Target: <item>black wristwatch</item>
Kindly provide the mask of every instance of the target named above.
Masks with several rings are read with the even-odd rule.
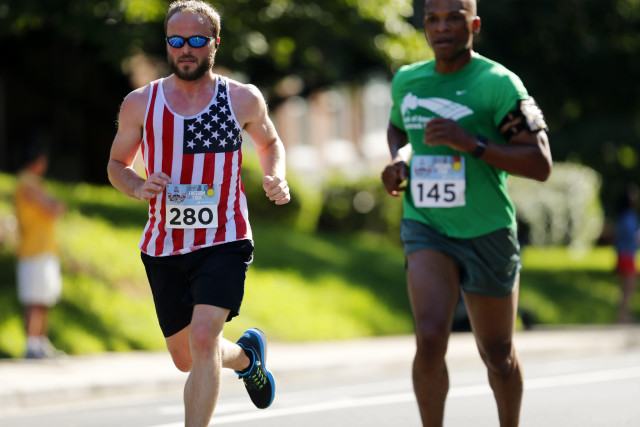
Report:
[[[489,141],[488,140],[487,138],[481,135],[476,136],[477,140],[477,144],[476,148],[469,154],[474,158],[480,158],[484,153]]]

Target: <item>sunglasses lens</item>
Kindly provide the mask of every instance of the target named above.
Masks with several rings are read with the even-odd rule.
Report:
[[[181,48],[184,44],[185,40],[181,37],[175,36],[171,37],[170,36],[167,40],[171,47],[177,48]]]
[[[208,41],[206,38],[199,36],[194,36],[189,38],[189,45],[193,47],[200,47],[204,46],[207,42]]]

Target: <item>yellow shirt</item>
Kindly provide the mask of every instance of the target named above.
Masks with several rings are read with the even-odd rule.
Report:
[[[56,229],[55,223],[56,217],[49,212],[32,197],[28,197],[30,192],[44,192],[42,181],[40,177],[31,173],[23,172],[18,176],[18,184],[15,197],[16,209],[19,231],[18,257],[23,258],[36,256],[46,254],[53,254],[58,255],[59,249],[57,242]]]

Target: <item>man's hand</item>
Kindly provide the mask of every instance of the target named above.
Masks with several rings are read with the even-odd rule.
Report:
[[[291,198],[289,189],[287,181],[278,177],[269,176],[265,176],[263,180],[263,187],[269,200],[274,201],[276,205],[283,205],[289,202]]]
[[[163,192],[166,187],[170,182],[170,177],[166,173],[162,172],[158,172],[151,175],[145,180],[140,188],[135,191],[135,195],[138,199],[147,201],[155,197]]]
[[[405,191],[406,187],[401,185],[408,179],[408,167],[405,161],[399,160],[401,161],[396,161],[388,165],[381,174],[381,178],[387,192],[394,197],[399,197],[401,191]]]
[[[476,137],[468,132],[463,128],[454,120],[436,117],[428,122],[425,129],[424,143],[430,146],[447,145],[454,149],[463,152],[470,152],[474,150],[477,144]]]

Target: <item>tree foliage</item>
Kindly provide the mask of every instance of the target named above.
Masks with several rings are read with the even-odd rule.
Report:
[[[41,127],[55,145],[51,175],[64,179],[80,179],[96,182],[106,182],[104,166],[115,130],[115,117],[121,100],[132,88],[127,78],[131,58],[141,53],[162,62],[165,55],[163,21],[169,1],[163,0],[5,0],[0,5],[0,44],[8,60],[0,63],[0,116],[4,95],[6,130],[0,133],[0,169],[9,169],[17,163],[19,145],[27,139],[28,130]],[[305,94],[317,88],[340,82],[361,80],[370,73],[387,73],[423,54],[424,41],[419,33],[405,19],[412,14],[411,0],[337,0],[314,3],[303,0],[220,0],[212,3],[222,15],[222,43],[216,59],[218,63],[262,88],[273,105],[289,93],[277,90],[282,79],[295,76],[298,92]]]
[[[247,74],[251,81],[259,81],[267,88],[274,87],[284,76],[293,75],[302,79],[305,92],[341,81],[358,81],[371,72],[384,70],[388,73],[389,66],[397,67],[416,58],[420,44],[425,45],[421,35],[405,19],[413,13],[411,2],[403,0],[390,1],[376,0],[341,0],[318,3],[301,0],[236,0],[216,2],[223,18],[222,35],[223,43],[218,53],[217,62]]]
[[[142,52],[163,63],[165,54],[162,25],[168,0],[0,0],[0,45],[6,57],[0,64],[0,169],[8,169],[16,148],[25,138],[25,130],[44,126],[55,145],[54,177],[105,182],[103,165],[115,130],[115,118],[120,101],[132,88],[128,78],[130,59]],[[597,170],[603,178],[603,197],[606,208],[624,182],[640,180],[640,85],[636,84],[640,75],[640,0],[477,0],[483,27],[475,49],[515,71],[541,106],[548,120],[554,159],[578,161]],[[221,0],[211,2],[222,14],[222,42],[216,62],[261,87],[273,105],[296,90],[303,95],[321,87],[347,81],[358,82],[375,72],[390,76],[402,64],[431,57],[421,30],[422,0],[327,0],[319,3],[302,0]],[[285,91],[283,82],[297,82]]]
[[[406,19],[414,14],[411,0],[336,0],[318,3],[301,0],[219,0],[211,3],[222,15],[222,44],[217,55],[217,62],[226,67],[246,75],[251,80],[269,89],[285,76],[292,74],[301,77],[308,90],[346,80],[357,81],[373,71],[390,70],[423,57],[425,44],[421,32],[416,30]],[[43,31],[68,43],[91,45],[95,50],[95,55],[117,70],[124,59],[141,51],[151,55],[165,56],[162,25],[169,2],[164,0],[52,0],[45,2],[34,0],[15,0],[0,8],[0,38],[11,37],[23,40],[31,34]]]
[[[640,152],[640,87],[637,83],[640,75],[640,0],[479,0],[478,9],[483,22],[481,34],[476,47],[479,52],[505,65],[518,74],[544,111],[548,121],[554,159],[580,162],[597,170],[603,177],[603,198],[607,207],[612,206],[612,200],[625,182],[640,182],[640,170],[638,163]]]

